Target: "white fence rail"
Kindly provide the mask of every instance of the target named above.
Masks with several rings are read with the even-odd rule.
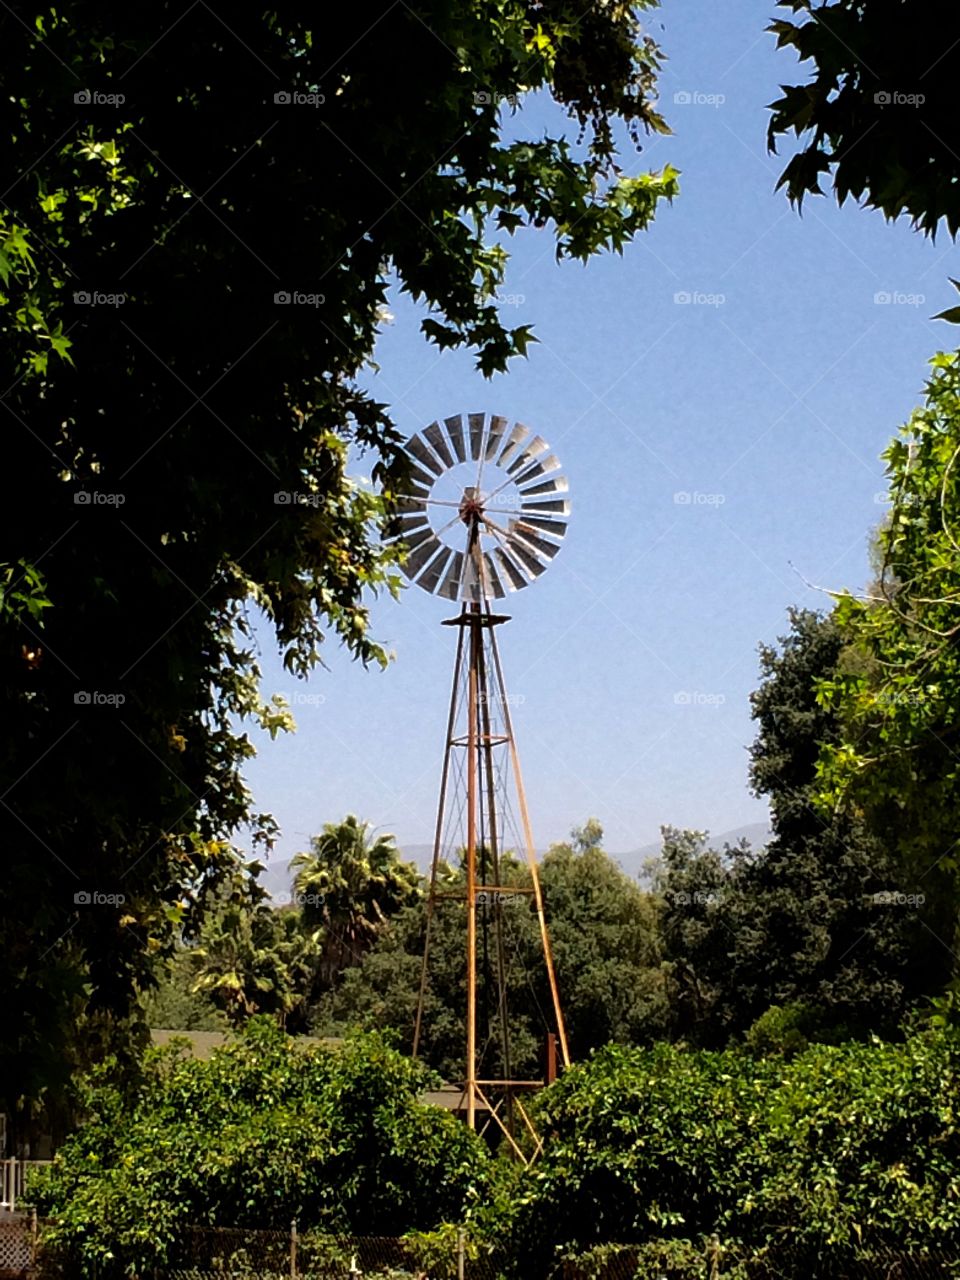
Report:
[[[49,1164],[50,1161],[7,1159],[0,1161],[0,1210],[12,1210],[17,1201],[23,1194],[28,1171],[33,1168]]]

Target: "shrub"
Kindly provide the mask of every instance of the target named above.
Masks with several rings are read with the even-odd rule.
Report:
[[[664,1044],[643,1050],[610,1046],[568,1072],[538,1100],[538,1122],[546,1138],[544,1155],[519,1184],[501,1229],[510,1240],[517,1276],[548,1276],[560,1255],[581,1252],[613,1240],[626,1243],[699,1239],[717,1233],[723,1241],[742,1245],[746,1254],[772,1243],[797,1254],[872,1241],[881,1247],[960,1246],[960,1133],[957,1129],[960,1034],[942,1029],[916,1034],[899,1046],[878,1042],[812,1046],[793,1058],[755,1059],[742,1052],[692,1052]]]
[[[377,1035],[356,1035],[337,1048],[303,1047],[268,1023],[256,1019],[243,1035],[202,1062],[175,1047],[149,1051],[136,1096],[126,1098],[102,1069],[85,1085],[87,1120],[32,1183],[30,1194],[42,1215],[58,1218],[47,1234],[47,1247],[76,1275],[116,1276],[178,1259],[186,1224],[288,1229],[292,1217],[303,1227],[350,1234],[398,1235],[409,1229],[432,1229],[447,1219],[459,1219],[482,1193],[489,1161],[481,1142],[451,1115],[417,1101],[431,1079],[424,1069],[385,1045]]]

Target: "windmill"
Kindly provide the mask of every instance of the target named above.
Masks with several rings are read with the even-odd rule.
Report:
[[[403,572],[423,590],[460,604],[460,613],[443,624],[457,629],[457,643],[435,834],[413,1052],[417,1057],[422,1035],[432,933],[438,908],[452,896],[465,907],[467,975],[463,1101],[467,1124],[476,1129],[480,1112],[486,1124],[496,1122],[518,1155],[516,1116],[540,1144],[523,1103],[524,1092],[543,1082],[514,1079],[507,1000],[507,912],[519,899],[535,912],[550,998],[547,1079],[553,1075],[557,1042],[564,1067],[570,1060],[511,712],[497,640],[497,628],[510,619],[494,610],[494,603],[540,576],[557,552],[567,529],[568,483],[544,439],[501,416],[473,413],[435,422],[405,442],[409,476],[398,500],[394,534],[406,547]],[[438,875],[445,838],[459,824],[457,844],[464,849],[465,890],[453,895],[439,888]],[[504,885],[500,862],[511,833],[527,855],[529,886]]]

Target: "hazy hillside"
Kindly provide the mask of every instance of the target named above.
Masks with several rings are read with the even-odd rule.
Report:
[[[769,839],[771,834],[769,824],[761,822],[750,824],[711,836],[710,842],[714,847],[722,848],[724,844],[734,844],[745,838],[753,847],[762,847]],[[608,851],[629,875],[641,875],[645,863],[659,856],[661,845],[659,841],[627,852]],[[272,898],[279,901],[290,891],[289,859],[268,865],[262,878],[262,883]],[[404,858],[414,861],[423,872],[428,871],[434,846],[427,844],[413,844],[402,848]]]

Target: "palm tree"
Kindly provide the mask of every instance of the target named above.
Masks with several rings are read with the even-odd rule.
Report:
[[[253,1013],[273,1014],[281,1026],[303,1014],[323,958],[321,930],[311,927],[297,912],[273,909],[264,899],[261,888],[238,873],[220,891],[205,920],[198,945],[191,949],[191,962],[195,975],[193,992],[206,992],[225,1014],[232,1027],[240,1027]]]
[[[414,863],[402,861],[393,834],[371,834],[370,825],[350,813],[341,823],[325,823],[321,833],[310,840],[310,851],[297,854],[292,861],[296,899],[301,908],[305,927],[323,927],[325,940],[321,979],[323,987],[332,988],[343,969],[360,961],[391,916],[421,895],[420,876]]]

